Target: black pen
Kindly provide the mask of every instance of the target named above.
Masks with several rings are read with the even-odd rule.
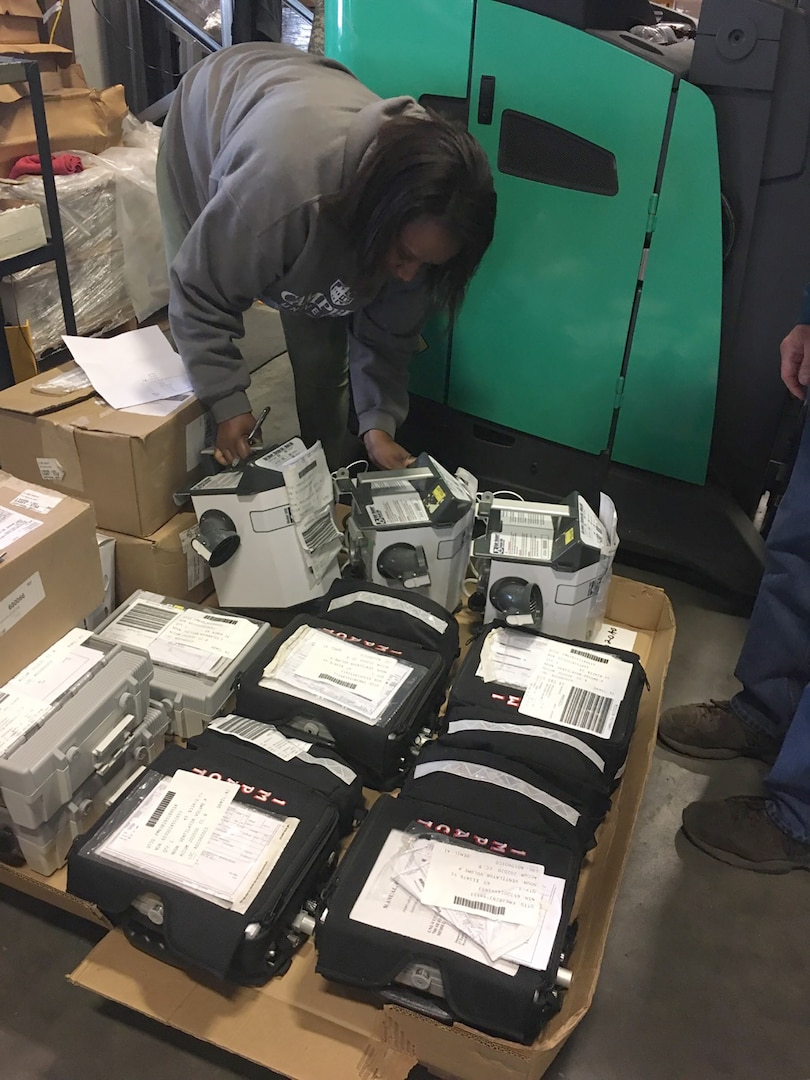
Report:
[[[260,431],[263,424],[270,412],[270,407],[268,406],[261,413],[247,439],[248,444],[252,443]]]

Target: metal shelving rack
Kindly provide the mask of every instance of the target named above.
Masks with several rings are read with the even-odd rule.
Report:
[[[48,242],[43,246],[16,256],[0,260],[0,278],[20,271],[51,262],[55,263],[66,334],[76,335],[76,325],[66,255],[51,157],[51,150],[39,69],[36,61],[0,55],[0,84],[24,82],[28,83],[37,143],[37,150],[40,157],[48,224]],[[0,389],[13,385],[14,377],[5,333],[0,331]],[[0,303],[0,317],[5,328],[5,317]]]

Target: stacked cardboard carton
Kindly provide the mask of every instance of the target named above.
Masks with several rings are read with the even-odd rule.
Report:
[[[46,118],[52,152],[75,151],[97,154],[121,143],[127,107],[122,86],[98,90],[88,87],[82,69],[68,48],[39,41],[44,34],[42,14],[35,0],[0,0],[0,55],[36,61],[43,90]],[[123,256],[116,226],[115,173],[98,169],[88,176],[69,177],[57,184],[75,308],[80,333],[120,325],[133,315],[123,271]],[[58,344],[63,327],[61,306],[53,264],[45,264],[3,281],[1,302],[7,315],[13,313],[18,323],[30,323],[33,349],[37,355]],[[0,84],[0,177],[6,177],[19,157],[38,153],[28,82]],[[6,181],[4,198],[21,197],[44,208],[44,188],[39,178],[18,185]]]
[[[50,491],[39,485],[0,470],[0,648],[0,684],[5,683],[79,622],[102,601],[103,583],[92,509],[86,502]]]
[[[83,150],[96,153],[121,141],[123,120],[127,111],[123,87],[119,85],[101,91],[88,87],[80,66],[74,62],[73,54],[67,48],[41,42],[42,14],[35,0],[0,0],[0,53],[37,61],[40,71],[52,151]],[[0,175],[6,175],[18,157],[38,152],[27,84],[0,85]]]
[[[115,539],[115,603],[120,604],[138,588],[199,602],[213,589],[207,566],[191,548],[190,532],[196,520],[191,512],[178,513],[174,493],[184,489],[200,477],[200,453],[207,439],[206,417],[200,404],[190,397],[166,415],[156,415],[146,405],[142,411],[110,409],[90,388],[63,389],[79,369],[68,363],[0,393],[0,462],[17,476],[92,502],[101,534]]]

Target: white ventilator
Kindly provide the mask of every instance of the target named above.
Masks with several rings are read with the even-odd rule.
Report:
[[[385,472],[367,472],[351,480],[352,510],[347,529],[352,567],[367,580],[396,589],[413,591],[434,600],[452,613],[459,605],[469,557],[475,511],[474,480],[452,475],[427,454],[422,454],[410,468]]]
[[[485,621],[502,620],[512,625],[532,625],[547,634],[573,640],[591,640],[601,625],[613,559],[618,542],[615,531],[615,510],[604,524],[582,496],[574,492],[561,504],[522,502],[494,498],[488,513],[486,533],[475,542],[473,554],[483,568],[486,594]]]
[[[320,442],[308,449],[298,437],[268,452],[255,455],[243,463],[197,482],[189,491],[198,521],[198,533],[192,540],[192,547],[208,562],[220,606],[239,609],[266,609],[287,608],[321,597],[339,575],[337,555],[341,547],[341,535],[334,522],[332,481]]]

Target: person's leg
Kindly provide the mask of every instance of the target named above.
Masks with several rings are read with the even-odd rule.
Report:
[[[743,755],[773,762],[810,678],[810,424],[805,420],[799,450],[790,481],[767,540],[765,570],[735,673],[744,687],[731,701],[691,704],[670,708],[660,717],[659,736],[664,744],[682,753],[705,758],[727,758]]]
[[[347,427],[349,387],[346,320],[337,318],[314,318],[282,310],[280,314],[294,378],[296,402],[303,440],[308,446],[320,438],[330,469],[341,466]]]
[[[719,860],[741,868],[770,873],[782,873],[797,869],[810,869],[810,684],[804,690],[774,766],[764,782],[766,796],[740,796],[719,800],[695,802],[685,808],[683,815],[683,829],[686,836],[700,849]]]
[[[810,684],[804,690],[774,766],[764,781],[767,796],[767,809],[773,821],[788,835],[805,844],[810,844]]]
[[[731,700],[732,710],[750,727],[780,740],[785,737],[810,679],[810,424],[805,420],[800,446],[791,477],[767,540],[765,571],[752,614],[747,635],[735,673],[744,689]]]

